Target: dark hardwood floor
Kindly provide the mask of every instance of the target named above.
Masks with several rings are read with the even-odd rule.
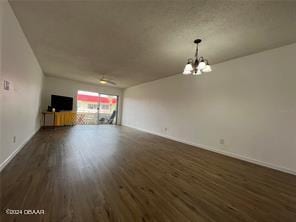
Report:
[[[41,129],[0,174],[1,186],[1,222],[18,221],[26,221],[30,222],[41,221],[53,222],[72,221],[90,222],[95,221],[124,221],[128,222],[137,221],[174,221],[178,222],[189,221],[213,221],[234,222],[253,221],[264,222],[281,221],[285,222],[296,221],[296,176],[283,173],[180,143],[125,127],[107,126],[76,126],[71,128]],[[25,215],[25,210],[45,210],[45,215]],[[17,210],[23,210],[22,215],[10,215],[5,213],[6,209]]]

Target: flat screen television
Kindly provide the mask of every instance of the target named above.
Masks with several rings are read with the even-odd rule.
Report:
[[[56,95],[51,95],[51,106],[53,109],[54,107],[57,112],[62,111],[72,111],[73,107],[73,99],[72,97],[68,97]]]

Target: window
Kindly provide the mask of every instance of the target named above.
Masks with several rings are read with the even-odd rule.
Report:
[[[108,110],[109,108],[109,104],[102,104],[101,103],[100,108],[104,110]]]
[[[91,103],[87,104],[88,105],[88,109],[97,109],[97,104],[89,104]]]

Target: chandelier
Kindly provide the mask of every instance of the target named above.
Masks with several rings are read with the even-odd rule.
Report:
[[[202,40],[201,39],[197,39],[193,41],[196,45],[195,60],[191,58],[189,58],[187,63],[184,69],[183,74],[186,75],[200,75],[203,73],[211,72],[212,71],[211,67],[208,62],[209,61],[203,58],[204,57],[199,57],[198,52],[198,44],[201,43]]]

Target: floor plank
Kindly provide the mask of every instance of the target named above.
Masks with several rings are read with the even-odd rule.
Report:
[[[163,221],[225,221],[229,222],[258,221],[262,222],[281,221],[287,222],[296,220],[296,177],[291,175],[235,159],[129,128],[116,126],[77,126],[52,129],[41,129],[29,142],[0,174],[0,186],[1,221],[42,221],[46,222],[77,221]],[[26,209],[45,210],[45,215],[23,215],[9,215],[5,214],[5,209]]]

